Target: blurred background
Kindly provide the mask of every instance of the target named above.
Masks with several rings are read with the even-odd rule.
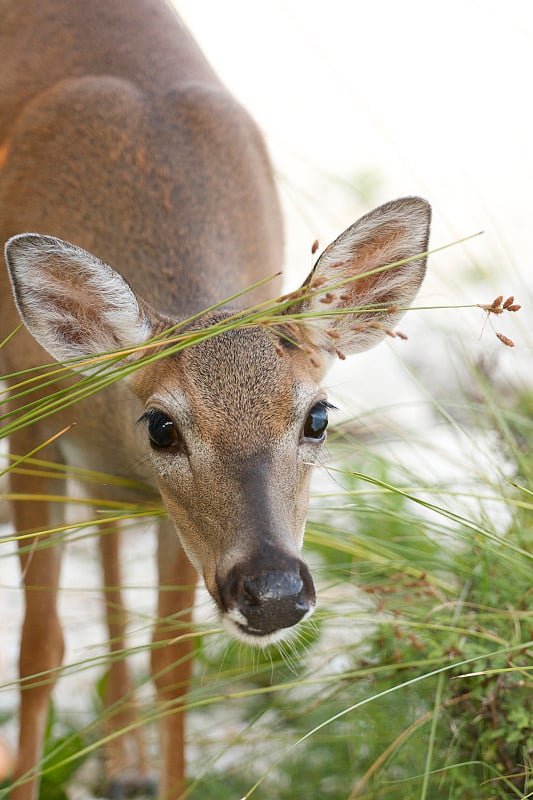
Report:
[[[361,214],[385,200],[417,193],[430,200],[434,211],[431,246],[436,248],[483,231],[481,236],[433,256],[418,305],[433,306],[491,302],[491,293],[517,294],[525,306],[528,288],[532,227],[530,221],[530,186],[533,178],[531,88],[533,60],[533,6],[525,0],[501,3],[490,0],[454,0],[445,4],[428,4],[421,0],[362,2],[299,0],[263,4],[234,0],[223,3],[184,0],[176,5],[217,71],[262,126],[272,154],[284,203],[287,232],[286,281],[293,287],[310,266],[310,245],[317,237],[323,247]],[[502,369],[514,370],[517,363],[524,365],[530,349],[517,330],[521,319],[506,320],[508,334],[518,346],[511,355],[483,326],[482,312],[445,313],[431,311],[410,316],[403,325],[413,338],[407,345],[394,345],[406,358],[425,358],[444,391],[449,385],[448,352],[458,349],[494,355]],[[335,372],[331,384],[348,380],[347,373],[369,375],[369,369],[378,370],[379,381],[357,382],[357,403],[379,402],[381,386],[402,398],[408,392],[384,347]]]
[[[532,638],[530,588],[532,511],[529,495],[509,496],[509,477],[527,486],[533,471],[527,456],[533,446],[531,384],[530,280],[532,149],[533,4],[527,0],[450,0],[445,5],[418,0],[250,2],[246,0],[179,0],[177,8],[218,74],[259,123],[271,152],[286,218],[286,288],[295,288],[310,271],[313,240],[323,248],[361,215],[389,199],[414,194],[425,196],[433,206],[432,249],[427,278],[415,306],[398,327],[410,338],[385,342],[371,352],[334,365],[326,380],[337,411],[329,463],[316,472],[308,535],[308,556],[320,584],[320,607],[300,664],[296,647],[283,674],[275,656],[263,666],[258,658],[227,651],[225,643],[198,645],[199,696],[210,698],[205,711],[190,716],[192,773],[201,777],[196,797],[236,797],[272,768],[274,780],[260,797],[279,798],[482,798],[507,796],[502,782],[491,796],[481,782],[533,759],[532,686],[526,673],[527,696],[517,686],[511,706],[495,705],[504,739],[495,743],[484,697],[505,696],[503,681],[468,686],[473,701],[437,733],[427,728],[434,709],[455,708],[459,683],[424,680],[439,665],[488,654],[483,666],[507,667],[491,655],[497,646],[519,647]],[[78,737],[80,720],[89,727],[98,707],[96,684],[105,650],[95,542],[81,536],[66,551],[61,604],[67,632],[67,661],[78,663],[57,687],[56,706],[63,728]],[[22,599],[13,543],[0,560],[0,609],[2,624],[0,715],[10,744],[15,740],[16,658]],[[146,643],[154,606],[153,540],[147,526],[125,534],[124,563],[132,612],[132,648]],[[469,760],[490,765],[450,785],[431,784],[429,777],[445,763],[450,771]],[[328,726],[295,756],[287,755],[298,738],[359,702],[369,709]],[[515,295],[522,311],[489,318],[476,304],[490,304],[497,295]],[[261,689],[277,679],[297,686],[262,702]],[[142,696],[150,703],[145,653],[137,654]],[[226,695],[258,686],[245,707],[230,705]],[[371,491],[356,472],[402,489]],[[402,762],[401,745],[416,727],[420,738]],[[390,682],[367,679],[369,663],[382,675],[393,665]],[[204,597],[198,617],[213,626],[212,605]],[[404,687],[414,674],[425,686],[416,695]],[[508,795],[521,797],[527,782],[516,780]],[[482,610],[507,609],[489,623]],[[47,800],[62,797],[53,781]],[[505,347],[495,333],[509,337],[516,346]],[[469,728],[470,721],[487,719],[487,727]],[[504,540],[512,544],[514,561],[508,561]],[[483,594],[472,576],[479,565]],[[423,763],[429,741],[436,756]],[[406,663],[418,665],[418,672],[401,672]],[[382,706],[376,699],[396,687]],[[226,770],[239,788],[230,790]],[[385,753],[395,756],[388,770]]]

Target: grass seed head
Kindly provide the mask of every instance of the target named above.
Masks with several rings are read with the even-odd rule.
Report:
[[[501,314],[505,311],[517,312],[522,307],[518,304],[515,304],[515,298],[511,294],[504,302],[502,294],[493,300],[491,304],[476,304],[488,314]]]
[[[297,325],[293,322],[287,322],[284,327],[286,328],[286,329],[292,336],[297,337],[299,333],[299,329]]]
[[[319,288],[324,285],[327,281],[328,280],[324,277],[318,277],[314,279],[310,283],[309,287],[314,289]]]
[[[509,347],[514,347],[515,343],[508,337],[501,333],[497,332],[496,333],[496,337],[505,345]]]
[[[328,266],[332,269],[337,269],[345,266],[346,265],[346,261],[342,260],[344,261],[339,261],[335,262]]]
[[[328,328],[330,329],[326,329],[326,335],[335,340],[337,340],[340,338],[340,334],[336,331],[334,329]]]

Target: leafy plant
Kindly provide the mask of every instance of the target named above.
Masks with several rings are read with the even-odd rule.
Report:
[[[191,728],[191,798],[268,796],[269,800],[380,798],[409,800],[528,797],[533,791],[532,664],[533,647],[532,572],[533,535],[531,395],[523,393],[514,404],[500,400],[483,374],[476,374],[483,402],[467,401],[469,427],[491,437],[489,452],[493,470],[437,483],[421,469],[402,467],[374,442],[366,445],[344,425],[331,438],[333,485],[315,496],[307,533],[308,556],[320,581],[324,598],[316,614],[296,640],[265,652],[252,652],[224,644],[215,625],[199,625],[196,631],[197,675],[187,701]],[[91,720],[77,725],[51,715],[43,771],[42,797],[62,800],[80,762],[94,754],[103,741],[106,710],[97,707]],[[57,365],[42,373],[20,375],[13,392],[24,405],[18,416],[5,413],[2,436],[98,389],[140,364],[124,364],[122,352],[103,360],[101,372],[56,391],[44,401],[32,401],[30,392],[67,374]],[[41,546],[48,546],[45,534],[71,541],[104,529],[109,520],[144,519],[164,513],[151,500],[127,505],[98,501],[98,486],[111,477],[78,471],[75,477],[92,485],[92,503],[102,511],[95,518],[43,533]],[[64,479],[64,468],[39,460],[40,442],[33,451],[12,461],[5,470],[27,470]],[[170,331],[171,346],[180,349],[218,330],[188,332]],[[153,723],[161,712],[145,692],[138,724]],[[245,324],[271,325],[277,308],[257,308]],[[107,662],[105,655],[80,661],[70,669],[79,670]],[[431,453],[433,442],[420,443],[414,436],[404,446]],[[439,418],[455,437],[459,425],[448,412]],[[505,306],[503,301],[483,307],[487,314]],[[148,678],[143,672],[136,680],[144,691]],[[147,358],[158,358],[159,339]],[[222,324],[243,325],[243,317]],[[435,403],[434,415],[443,413]]]

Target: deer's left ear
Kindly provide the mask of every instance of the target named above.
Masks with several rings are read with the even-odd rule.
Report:
[[[5,254],[15,299],[21,318],[34,338],[57,360],[87,359],[104,352],[130,348],[144,344],[152,334],[152,325],[139,300],[124,279],[109,266],[86,251],[60,239],[30,233],[13,237],[6,243]],[[102,366],[98,363],[86,366],[82,364],[77,367],[79,371],[89,374]]]
[[[333,354],[337,350],[349,354],[367,349],[378,343],[395,326],[405,310],[409,308],[423,280],[425,270],[431,214],[430,205],[424,200],[414,196],[386,203],[364,216],[345,231],[322,253],[302,288],[308,287],[311,291],[309,296],[290,306],[286,313],[309,313],[318,315],[305,322],[306,336],[315,347]]]

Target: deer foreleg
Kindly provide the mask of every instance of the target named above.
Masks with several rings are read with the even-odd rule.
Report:
[[[152,672],[156,688],[160,715],[161,759],[161,772],[159,796],[161,800],[177,800],[186,789],[185,776],[185,720],[184,707],[191,677],[193,645],[191,634],[191,619],[197,575],[180,545],[175,529],[169,521],[161,525],[158,544],[159,593],[158,616],[153,637],[152,662]]]
[[[146,755],[143,737],[138,718],[138,711],[133,692],[133,682],[126,658],[127,613],[123,601],[121,585],[122,579],[120,564],[120,531],[116,525],[104,530],[99,537],[102,563],[103,587],[106,609],[106,619],[109,637],[110,664],[106,687],[106,705],[108,709],[104,731],[108,740],[105,747],[106,779],[111,786],[115,784],[144,784],[148,779],[149,768]]]
[[[20,686],[19,741],[13,779],[13,788],[10,794],[11,800],[35,800],[39,792],[39,763],[42,757],[50,696],[58,675],[64,652],[63,634],[57,610],[57,594],[59,582],[61,554],[59,546],[48,536],[23,537],[24,532],[48,531],[53,526],[52,508],[57,508],[43,501],[20,500],[13,503],[14,519],[19,536],[19,551],[25,597],[25,615],[22,629],[19,666]],[[14,473],[9,476],[12,494],[46,496],[50,491],[48,479]],[[12,445],[24,452],[30,449],[28,442],[13,438]],[[55,481],[53,492],[60,495],[61,490]]]

